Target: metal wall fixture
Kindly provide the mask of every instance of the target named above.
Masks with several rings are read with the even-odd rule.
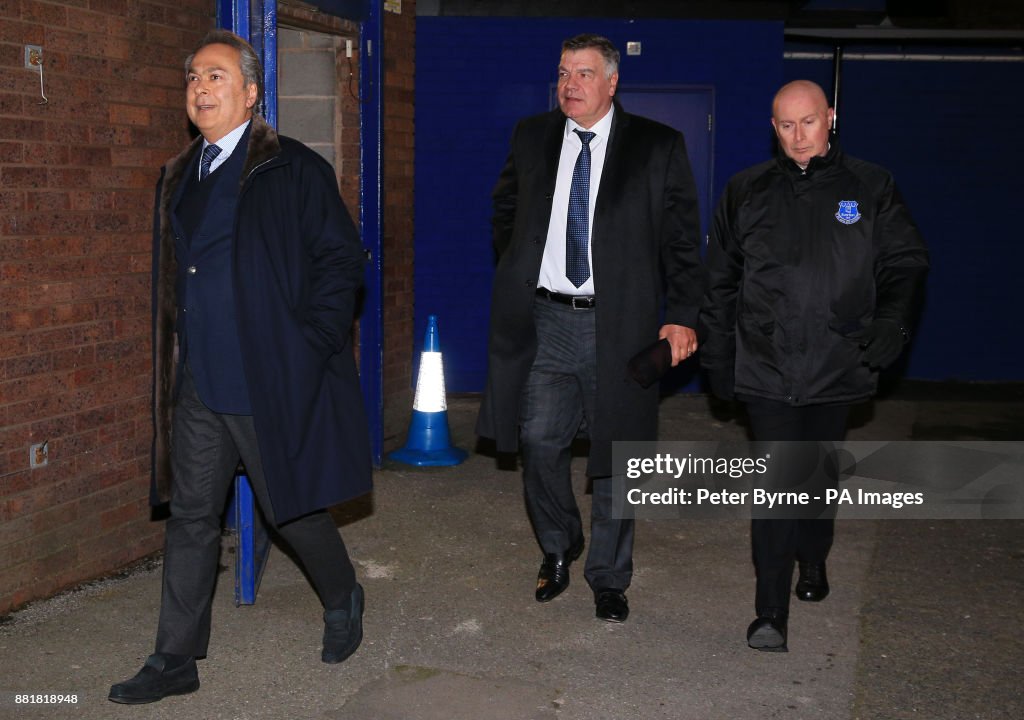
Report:
[[[45,94],[44,85],[43,64],[43,52],[41,46],[33,45],[25,45],[25,67],[31,70],[38,70],[40,81],[40,92],[41,100],[36,104],[41,105],[45,105],[49,102]]]

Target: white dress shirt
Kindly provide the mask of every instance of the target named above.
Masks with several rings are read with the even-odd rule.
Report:
[[[221,151],[211,163],[210,168],[211,173],[224,163],[235,149],[244,132],[251,120],[247,121],[233,130],[215,143],[219,147]],[[201,151],[205,151],[206,147],[211,144],[204,139]],[[201,169],[197,172],[201,173]]]
[[[608,144],[614,111],[613,105],[603,118],[588,130],[596,134],[590,141],[591,159],[588,224],[588,260],[591,270],[590,278],[577,289],[566,276],[566,235],[569,198],[574,168],[582,147],[582,140],[573,130],[587,130],[571,119],[566,120],[546,242],[537,285],[551,291],[571,295],[595,295],[595,289],[592,257],[594,212]]]

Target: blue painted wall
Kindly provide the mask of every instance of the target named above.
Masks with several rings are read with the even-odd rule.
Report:
[[[929,247],[932,264],[923,312],[905,369],[907,377],[938,380],[949,379],[983,381],[1024,380],[1024,280],[1024,232],[1021,219],[1024,208],[1024,136],[1021,131],[1024,106],[1019,90],[1024,86],[1024,63],[975,62],[865,61],[848,60],[844,61],[839,128],[844,149],[851,154],[880,164],[891,170]],[[808,78],[818,81],[831,95],[832,61],[786,60],[786,79]]]
[[[622,58],[619,84],[713,85],[715,95],[714,200],[732,174],[769,156],[771,150],[768,111],[772,96],[783,80],[783,31],[781,23],[654,20],[422,17],[417,19],[416,136],[416,333],[418,354],[428,314],[438,314],[448,392],[482,391],[486,376],[486,344],[494,258],[490,240],[491,191],[507,153],[509,136],[518,118],[548,110],[562,40],[584,31],[607,35],[624,53],[627,41],[642,41],[642,56]]]
[[[419,343],[429,313],[439,314],[448,388],[450,392],[482,390],[486,371],[486,339],[493,260],[490,245],[490,191],[506,154],[508,137],[517,118],[547,109],[561,40],[583,30],[606,34],[623,49],[628,40],[643,41],[643,56],[623,58],[621,83],[712,85],[715,93],[714,199],[732,173],[770,156],[772,142],[768,118],[771,95],[782,82],[800,77],[815,79],[831,92],[831,61],[783,60],[782,27],[776,23],[424,17],[417,24],[416,324]],[[1024,244],[1018,220],[1024,194],[1024,135],[1020,131],[1024,102],[1014,89],[1024,86],[1024,63],[845,61],[840,138],[848,152],[891,169],[930,247],[932,259],[925,304],[910,354],[900,369],[907,377],[937,380],[1024,380],[1019,268],[1024,267]]]

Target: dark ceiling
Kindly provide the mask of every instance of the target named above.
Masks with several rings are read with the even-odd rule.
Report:
[[[885,27],[946,30],[1024,30],[1024,2],[1020,0],[757,0],[417,0],[417,14],[423,15],[468,16],[509,16],[661,18],[776,20],[785,22],[787,30],[801,28],[870,28]]]

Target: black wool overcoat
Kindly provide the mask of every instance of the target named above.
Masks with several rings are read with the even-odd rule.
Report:
[[[612,474],[612,441],[656,439],[658,384],[644,389],[629,377],[626,364],[632,355],[656,340],[662,322],[695,328],[706,278],[700,261],[699,212],[696,190],[682,134],[668,126],[627,113],[616,103],[595,209],[591,235],[597,333],[597,396],[587,473],[593,477]],[[566,117],[558,110],[519,121],[512,136],[510,153],[494,190],[493,244],[498,259],[492,293],[488,378],[477,426],[478,435],[494,438],[499,452],[516,452],[521,391],[538,348],[532,311],[546,238]]]
[[[246,155],[239,194],[231,261],[238,328],[257,436],[275,519],[280,523],[368,492],[371,487],[371,463],[368,430],[351,340],[357,293],[363,283],[364,257],[357,231],[340,197],[332,168],[320,156],[295,140],[280,135],[257,115],[251,129]],[[171,217],[183,176],[202,144],[201,137],[165,167],[157,187],[154,223],[154,409],[153,500],[167,500],[172,479],[170,462],[171,418],[182,358],[177,358],[175,328],[177,322],[175,237]]]

